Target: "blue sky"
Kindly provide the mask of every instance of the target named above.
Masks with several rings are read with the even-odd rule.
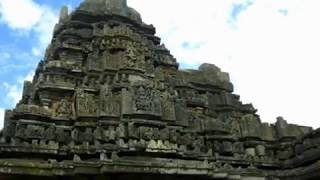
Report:
[[[298,124],[304,124],[320,127],[320,116],[316,113],[319,111],[317,102],[320,102],[320,87],[318,83],[320,75],[319,67],[320,51],[320,23],[319,0],[182,0],[128,0],[128,4],[140,12],[144,21],[155,26],[157,30],[157,34],[171,51],[183,68],[196,68],[202,63],[206,62],[215,64],[225,71],[229,72],[235,87],[235,93],[240,94],[243,102],[248,103],[252,102],[259,111],[262,121],[273,123],[277,116],[282,116],[290,122]],[[43,57],[44,51],[51,38],[53,25],[57,22],[60,7],[65,4],[72,10],[80,4],[81,0],[0,0],[0,113],[0,117],[4,116],[2,110],[14,107],[16,102],[21,98],[22,84],[24,80],[31,80],[37,64]]]
[[[33,1],[29,0],[14,1],[0,0],[0,31],[1,35],[0,42],[0,109],[0,115],[3,116],[3,109],[9,109],[14,107],[16,103],[21,97],[22,85],[25,79],[31,80],[32,76],[37,64],[43,57],[44,51],[51,37],[51,34],[54,23],[57,19],[61,6],[66,5],[72,8],[77,7],[81,0],[61,0],[57,1],[49,0],[37,0]],[[42,11],[40,16],[32,17],[32,16],[24,18],[24,16],[28,16],[30,12],[35,12],[37,11]],[[19,11],[26,11],[19,14],[13,15],[7,12]],[[35,23],[31,26],[27,26],[28,22],[30,24]],[[29,7],[25,9],[24,7]]]

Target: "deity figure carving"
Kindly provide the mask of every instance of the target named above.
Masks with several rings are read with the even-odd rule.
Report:
[[[139,111],[152,111],[152,97],[153,95],[151,90],[150,87],[148,87],[144,85],[139,85],[141,86],[138,86],[135,92],[135,102],[136,110]]]
[[[175,109],[173,97],[168,91],[166,91],[162,93],[161,103],[162,113],[162,118],[166,120],[175,120]]]
[[[120,114],[120,99],[118,95],[114,95],[111,91],[111,90],[110,86],[106,83],[105,84],[101,86],[100,95],[100,114],[104,116],[119,116]]]
[[[90,94],[86,92],[84,92],[84,90],[80,88],[78,88],[76,94],[76,103],[77,115],[80,116],[93,116],[97,115],[98,110],[97,101],[94,95],[95,94]]]
[[[64,98],[63,100],[62,98],[62,100],[58,102],[53,105],[53,111],[54,111],[53,115],[56,117],[66,117],[66,118],[70,116],[72,111],[71,110],[71,102]]]
[[[132,69],[136,69],[145,70],[145,59],[143,55],[137,48],[133,47],[133,45],[128,45],[128,46],[125,51],[125,55],[124,66],[126,68]]]
[[[135,50],[134,51],[133,47],[129,46],[126,51],[126,58],[127,58],[125,62],[125,65],[130,68],[131,68],[135,67],[137,63],[138,57]]]

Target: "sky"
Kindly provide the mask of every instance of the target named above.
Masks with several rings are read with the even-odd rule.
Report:
[[[252,103],[257,109],[262,121],[272,123],[276,122],[276,117],[281,116],[290,123],[311,126],[315,128],[320,127],[320,88],[320,21],[319,0],[128,0],[128,4],[140,12],[144,21],[148,24],[153,24],[157,29],[157,34],[166,46],[177,59],[182,69],[190,68],[196,70],[201,63],[212,63],[229,73],[235,88],[235,93],[240,95],[243,103]],[[53,27],[58,20],[59,12],[62,5],[68,6],[70,10],[74,9],[80,4],[81,0],[0,0],[0,124],[0,129],[3,125],[4,109],[12,109],[21,98],[23,81],[32,79],[37,63],[43,58],[44,52],[51,39]]]

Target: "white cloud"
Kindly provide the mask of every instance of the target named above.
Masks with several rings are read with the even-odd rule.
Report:
[[[11,57],[10,53],[6,52],[0,52],[0,65],[2,65],[6,63]]]
[[[34,0],[0,0],[0,21],[7,24],[11,29],[16,30],[21,33],[22,31],[24,33],[35,32],[38,38],[38,43],[30,50],[33,55],[38,56],[43,53],[50,40],[52,36],[53,27],[58,20],[58,15],[49,7],[37,4]]]
[[[1,21],[3,21],[7,23],[10,28],[17,29],[29,30],[35,25],[39,22],[40,19],[42,14],[42,10],[40,6],[35,3],[31,0],[1,0],[0,3]]]
[[[32,81],[33,77],[35,73],[34,70],[33,70],[24,76],[19,76],[17,79],[17,83],[15,84],[10,84],[6,82],[4,82],[1,84],[4,88],[6,94],[4,97],[6,98],[2,100],[3,102],[1,103],[5,103],[4,102],[9,106],[5,107],[9,109],[12,108],[21,100],[23,91],[23,87],[24,81]],[[0,131],[3,127],[4,119],[4,115],[5,109],[1,107],[0,108]]]
[[[15,84],[10,84],[6,82],[3,82],[2,85],[4,88],[6,92],[6,100],[10,107],[14,107],[21,99],[22,97],[24,81],[32,81],[33,79],[34,73],[35,75],[34,69],[24,76],[19,76],[17,79],[17,83]]]
[[[263,121],[274,122],[277,116],[282,115],[291,123],[320,127],[320,119],[318,105],[320,101],[320,88],[319,81],[320,73],[319,69],[320,51],[320,13],[318,9],[320,1],[316,0],[257,0],[237,16],[236,20],[230,24],[230,15],[234,4],[247,4],[247,0],[232,0],[228,1],[214,0],[188,0],[180,1],[164,0],[160,1],[152,0],[129,0],[129,4],[140,12],[147,23],[154,23],[158,31],[158,35],[162,36],[165,43],[180,63],[194,65],[205,62],[214,63],[230,73],[233,82],[235,86],[235,92],[241,95],[243,102],[253,102]],[[192,43],[204,42],[200,48],[186,49],[181,45],[185,42]],[[278,10],[285,10],[285,15]]]
[[[33,79],[34,73],[35,75],[35,70],[31,70],[29,73],[24,76],[20,76],[17,78],[17,82],[22,85],[24,82],[25,81],[32,81]]]
[[[21,88],[20,88],[16,85],[12,85],[5,82],[2,85],[4,86],[6,91],[7,91],[6,98],[7,96],[7,100],[9,104],[14,105],[19,102],[22,96],[22,92]]]
[[[40,54],[42,53],[38,48],[34,47],[32,49],[32,55],[37,57],[42,55]]]
[[[42,55],[47,46],[50,42],[52,37],[53,31],[55,25],[58,21],[58,15],[51,10],[51,9],[47,7],[44,7],[42,8],[43,12],[41,19],[36,25],[34,28],[34,31],[39,34],[39,42],[38,46],[33,48],[34,49],[32,50],[37,49]]]

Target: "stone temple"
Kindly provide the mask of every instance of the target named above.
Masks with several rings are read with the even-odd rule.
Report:
[[[19,180],[24,178],[28,180],[126,180],[130,179],[149,180],[216,180],[313,180],[320,179],[320,132],[309,127],[288,124],[283,118],[279,117],[276,123],[271,125],[261,122],[255,108],[250,104],[243,104],[233,92],[233,86],[227,74],[214,65],[208,64],[201,65],[198,70],[179,70],[177,61],[155,35],[155,28],[142,22],[140,14],[128,6],[126,0],[85,0],[75,11],[69,14],[67,7],[62,8],[59,22],[55,27],[52,41],[47,50],[43,61],[39,63],[32,82],[25,82],[21,101],[17,104],[15,109],[6,111],[4,128],[0,136],[0,180]]]

